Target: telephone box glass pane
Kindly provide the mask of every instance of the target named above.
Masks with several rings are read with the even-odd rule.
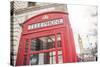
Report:
[[[35,40],[31,40],[31,48],[30,46],[31,51],[35,51],[39,49],[35,47],[37,47],[37,45],[38,39],[33,39]]]
[[[54,51],[52,52],[50,52],[50,64],[55,64],[56,62],[56,52]]]
[[[58,47],[61,47],[61,35],[59,34],[57,34],[57,41]]]
[[[31,55],[30,58],[30,65],[33,65],[40,64],[38,65],[43,64],[56,64],[56,54],[55,41],[55,36],[54,35],[50,35],[48,36],[40,37],[32,39],[31,40],[31,44],[30,49],[31,47],[31,51],[36,52],[34,51],[46,50],[47,51],[49,49],[55,48],[55,50],[53,51],[48,52],[50,51],[47,52],[43,52],[36,54]],[[58,59],[59,63],[63,63],[62,55],[62,51],[57,49],[58,53],[57,57],[58,55]],[[61,47],[61,35],[59,34],[57,34],[57,38],[56,41],[57,39],[56,43],[57,41],[57,46],[60,47]]]
[[[30,58],[30,63],[28,64],[32,65],[35,65],[40,64],[38,65],[45,64],[56,64],[56,51],[51,51],[53,52],[48,52],[36,54],[31,55]]]
[[[31,51],[36,51],[49,49],[54,48],[54,45],[55,39],[53,35],[49,36],[47,36],[33,39],[31,41]]]
[[[30,63],[28,64],[33,65],[37,65],[38,64],[39,56],[38,54],[33,54],[35,55],[31,55],[30,58]]]
[[[24,59],[23,64],[26,65],[27,57],[27,55],[24,55]]]
[[[58,53],[58,59],[59,63],[63,63],[62,51],[63,50],[59,50]]]
[[[50,62],[50,61],[49,54],[50,56],[49,52],[44,52],[46,53],[39,53],[39,64],[49,64]]]
[[[38,65],[45,64],[49,64],[50,62],[50,53],[49,52],[45,52],[45,53],[34,54],[30,56],[30,63],[28,64],[33,65],[35,65],[40,64]]]
[[[28,38],[26,41],[26,47],[25,51],[27,54],[28,50]]]
[[[39,65],[44,64],[44,53],[39,53]]]

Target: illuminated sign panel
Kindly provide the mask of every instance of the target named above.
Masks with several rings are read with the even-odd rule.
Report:
[[[56,25],[64,23],[63,20],[64,19],[59,18],[61,19],[55,19],[43,22],[32,24],[28,25],[28,30],[32,30],[33,29],[45,27],[50,26]]]

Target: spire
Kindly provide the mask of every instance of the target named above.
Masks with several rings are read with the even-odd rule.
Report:
[[[80,54],[83,54],[84,52],[83,44],[82,39],[79,33],[78,35],[78,41],[80,49]]]

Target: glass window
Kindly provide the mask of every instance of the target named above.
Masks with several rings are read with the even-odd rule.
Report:
[[[55,42],[55,36],[53,35],[49,35],[51,36],[46,36],[32,39],[31,40],[30,50],[33,51],[33,52],[42,50],[46,50],[54,48],[58,51],[58,59],[59,63],[63,63],[62,51],[60,48],[60,50],[55,48],[55,44],[54,46]],[[57,60],[56,55],[56,51],[48,52],[50,51],[46,52],[42,52],[37,54],[30,55],[30,64],[29,62],[30,65],[43,64],[56,64],[56,58]],[[61,35],[59,34],[57,34],[57,46],[60,47],[61,47]]]
[[[53,52],[48,52],[36,54],[31,55],[30,58],[30,65],[35,65],[40,64],[38,65],[45,64],[56,64],[56,51],[51,51]],[[58,59],[59,63],[63,63],[62,51],[60,49],[58,52]]]
[[[30,58],[30,65],[35,65],[40,64],[38,65],[43,64],[49,64],[50,63],[50,59],[49,52],[44,52],[46,53],[42,53],[31,55]]]
[[[39,53],[39,65],[44,64],[44,53]]]
[[[54,51],[52,52],[50,52],[50,64],[55,64],[56,62],[56,52]]]
[[[28,39],[26,39],[26,47],[25,51],[27,54],[28,50]]]
[[[32,39],[31,42],[31,51],[37,51],[47,49],[54,48],[54,45],[55,39],[53,35],[52,36],[40,37],[41,38]]]
[[[28,64],[33,65],[37,65],[38,63],[39,57],[38,56],[40,55],[37,54],[33,54],[35,55],[31,55],[30,58],[30,63]]]
[[[61,35],[59,34],[57,34],[57,41],[58,47],[61,47]]]
[[[60,49],[58,52],[58,59],[59,63],[63,63],[62,52]]]
[[[23,64],[26,65],[27,57],[27,55],[24,55],[24,59]]]
[[[38,43],[37,45],[38,39],[32,39],[31,42],[31,48],[30,46],[31,51],[35,51],[40,47],[37,47]]]
[[[34,2],[28,2],[28,7],[31,7],[36,5],[36,3]]]
[[[50,59],[49,55],[50,57],[49,52],[45,52],[47,53],[44,53],[44,64],[49,64],[50,63]]]

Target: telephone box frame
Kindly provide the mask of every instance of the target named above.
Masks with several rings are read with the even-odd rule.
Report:
[[[32,54],[40,53],[45,52],[55,51],[54,50],[56,51],[56,63],[59,63],[57,54],[57,50],[62,50],[63,59],[63,63],[76,62],[77,62],[77,59],[75,46],[74,41],[73,34],[70,23],[69,24],[68,13],[66,12],[52,11],[53,12],[48,12],[44,13],[34,16],[31,18],[25,21],[22,25],[22,33],[20,39],[18,50],[17,58],[16,63],[17,66],[21,65],[25,65],[23,64],[24,60],[24,54],[26,54],[25,51],[25,42],[26,44],[25,40],[26,38],[29,39],[28,46],[29,47],[28,50],[26,65],[29,65],[29,58],[31,53],[30,50],[30,39],[33,38],[44,36],[53,35],[55,36],[55,49],[45,50],[33,52]],[[61,24],[50,26],[40,28],[29,30],[28,29],[28,25],[35,23],[39,23],[43,21],[47,21],[52,19],[56,19],[58,18],[62,18],[63,20],[63,24]],[[62,39],[61,44],[62,47],[61,48],[57,48],[57,42],[56,38],[58,33],[62,34],[61,35],[61,41]],[[44,19],[43,20],[43,16],[47,16],[49,18]]]

